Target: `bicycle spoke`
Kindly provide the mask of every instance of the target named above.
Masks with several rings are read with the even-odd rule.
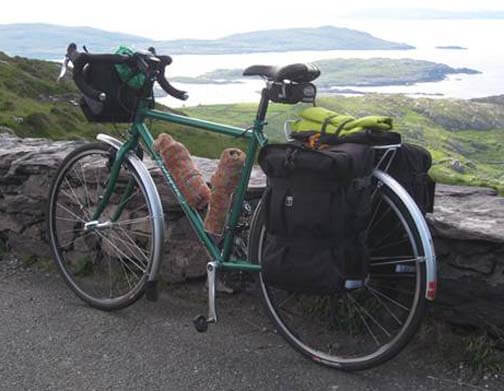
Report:
[[[383,245],[377,248],[374,248],[370,249],[371,254],[372,253],[383,250],[384,249],[397,246],[401,244],[405,243],[409,241],[408,238],[403,238],[401,240]]]
[[[133,236],[140,236],[148,238],[151,238],[152,236],[152,235],[143,231],[134,230],[130,230],[131,233],[135,235]]]
[[[371,273],[370,275],[371,279],[407,279],[416,278],[416,274],[410,273],[397,273],[393,274],[383,273]]]
[[[89,195],[85,174],[83,171],[82,164],[79,164],[80,169],[82,176],[83,181],[82,184],[81,184],[84,189],[84,192],[87,205],[88,209],[91,205],[91,201]]]
[[[350,299],[362,312],[364,314],[380,328],[384,333],[387,337],[391,337],[391,333],[380,323],[354,298],[350,292],[347,292],[347,295]]]
[[[73,219],[69,219],[61,217],[56,216],[55,218],[58,220],[72,222],[84,222],[81,220]]]
[[[366,288],[374,297],[386,310],[393,319],[401,326],[403,325],[403,322],[398,319],[397,317],[383,301],[376,293],[371,290],[366,286]]]
[[[381,297],[389,301],[397,306],[407,312],[410,312],[410,309],[398,302],[392,298],[379,291],[375,289],[371,286],[367,285],[367,288]]]
[[[60,244],[60,248],[62,248],[63,249],[76,241],[76,239],[81,239],[87,236],[91,233],[93,233],[90,231],[80,231],[82,232],[68,241],[63,245]]]
[[[373,223],[379,211],[382,204],[383,200],[381,197],[379,201],[378,200],[378,205],[375,209],[368,225],[366,230],[369,232],[370,232],[371,228],[373,225]]]
[[[73,195],[71,195],[64,190],[62,189],[63,194],[67,195],[67,197],[72,198],[76,201],[79,206],[81,211],[84,213],[85,209],[79,198],[75,192],[70,182],[66,176],[65,179],[65,180],[69,187],[72,194]],[[88,217],[90,216],[85,216]]]
[[[143,274],[147,271],[140,266],[131,258],[120,249],[108,238],[104,235],[97,231],[96,232],[97,234],[111,246],[120,254],[125,258],[132,264],[139,269]],[[118,258],[121,260],[122,262],[122,258]]]
[[[114,222],[113,225],[113,226],[117,226],[134,224],[138,224],[150,221],[151,217],[152,216],[147,215],[142,217],[126,220],[122,220],[118,222]]]
[[[386,217],[389,212],[393,211],[391,207],[389,206],[384,213],[383,211],[379,219],[369,228],[368,232],[370,233],[374,231],[374,227],[379,227],[381,222]],[[381,200],[380,201],[381,203]]]
[[[416,294],[413,292],[404,290],[393,287],[387,286],[383,286],[372,284],[374,285],[369,285],[369,283],[365,286],[370,286],[376,289],[381,289],[395,292],[400,293],[406,295],[413,296]]]
[[[373,246],[378,246],[385,242],[386,242],[391,238],[395,237],[396,236],[395,233],[402,228],[402,224],[399,220],[391,229],[388,229],[388,231],[385,236],[384,236],[380,238],[381,240],[373,243]]]
[[[78,228],[74,228],[66,230],[60,231],[57,233],[62,234],[73,232],[74,233],[79,232],[84,230],[83,226]]]
[[[59,202],[58,201],[56,205],[60,207],[67,212],[77,219],[78,219],[77,221],[84,223],[86,223],[86,221],[80,217],[78,216],[72,211],[64,206]]]
[[[403,259],[395,261],[373,262],[370,263],[370,267],[374,267],[381,266],[398,264],[422,262],[424,259],[424,257],[416,257],[418,258],[404,259]],[[385,257],[384,259],[391,259],[386,257]],[[373,260],[373,258],[370,259]]]
[[[379,347],[380,345],[380,343],[377,337],[373,332],[371,328],[359,309],[353,302],[352,304],[367,330],[374,340],[377,346]]]
[[[131,240],[130,244],[120,237],[117,232],[111,232],[115,237],[118,240],[126,247],[134,258],[138,258],[137,255],[141,255],[144,259],[147,262],[142,266],[147,266],[148,262],[148,257],[136,243]],[[140,259],[139,262],[141,262]],[[128,237],[130,240],[129,236]]]

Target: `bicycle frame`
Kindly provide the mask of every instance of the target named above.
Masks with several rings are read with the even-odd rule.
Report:
[[[174,114],[146,108],[140,108],[137,117],[130,130],[131,136],[123,145],[118,141],[113,143],[117,150],[115,162],[112,166],[110,179],[103,197],[93,217],[97,221],[114,189],[121,165],[125,158],[134,151],[141,140],[149,154],[160,169],[192,226],[197,236],[211,257],[208,272],[214,273],[213,267],[257,272],[261,271],[261,266],[253,264],[246,259],[232,259],[231,254],[234,244],[234,238],[257,150],[268,142],[262,130],[265,124],[264,119],[268,104],[267,93],[263,92],[256,119],[252,127],[248,129],[241,128]],[[247,155],[238,186],[234,194],[233,201],[223,236],[223,244],[220,248],[204,229],[203,221],[198,212],[189,206],[185,198],[178,188],[160,156],[153,148],[154,139],[144,121],[148,119],[159,120],[197,128],[234,137],[243,137],[248,139]],[[427,269],[426,281],[428,288],[426,295],[427,300],[434,300],[437,285],[436,278],[437,264],[430,233],[421,213],[415,203],[404,189],[394,180],[385,174],[397,146],[374,147],[388,149],[376,167],[375,174],[381,181],[388,184],[396,193],[400,193],[403,200],[407,200],[408,208],[413,213],[415,220],[421,222],[420,233],[426,246],[424,250]],[[155,263],[150,273],[149,282],[155,280],[159,264]],[[120,214],[121,204],[115,213],[113,218],[118,218]],[[122,200],[127,200],[129,189],[129,185]]]
[[[130,129],[130,137],[117,151],[115,160],[111,168],[110,179],[102,199],[97,207],[93,219],[97,221],[105,208],[115,187],[121,165],[128,155],[135,151],[141,139],[146,150],[161,171],[166,181],[195,231],[197,236],[208,252],[212,260],[219,267],[238,270],[260,271],[261,267],[243,259],[230,259],[236,230],[257,150],[268,142],[262,130],[265,124],[259,113],[251,128],[246,129],[150,109],[145,106],[139,109],[135,120]],[[222,249],[217,245],[205,230],[202,218],[196,210],[189,206],[159,154],[153,148],[154,139],[145,123],[146,118],[184,125],[234,137],[243,137],[248,139],[246,158],[237,189],[234,194],[232,205],[223,236]],[[126,200],[133,189],[129,185],[123,194],[122,201]],[[121,202],[112,219],[116,219],[121,215],[123,202]],[[263,99],[261,106],[265,114],[265,104]]]

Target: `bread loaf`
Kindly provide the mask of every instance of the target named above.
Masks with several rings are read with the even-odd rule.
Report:
[[[240,150],[235,148],[229,148],[222,152],[218,167],[211,179],[212,186],[209,206],[204,223],[206,231],[215,235],[220,235],[222,234],[228,211],[230,207],[231,199],[233,193],[237,187],[245,160],[246,154]]]
[[[154,150],[160,153],[166,166],[173,178],[179,189],[186,199],[188,204],[192,207],[197,209],[201,209],[207,206],[210,198],[210,190],[205,182],[201,173],[195,165],[187,148],[182,144],[174,140],[170,135],[164,133],[159,135],[154,144]]]

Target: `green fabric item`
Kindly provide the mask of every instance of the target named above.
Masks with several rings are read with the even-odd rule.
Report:
[[[131,87],[135,89],[140,89],[144,86],[146,79],[146,75],[140,72],[135,73],[128,65],[124,64],[119,64],[115,66],[117,72],[118,72],[120,79]],[[134,51],[130,48],[122,45],[116,50],[115,54],[130,56],[134,55]]]
[[[339,131],[339,135],[343,137],[363,130],[369,128],[384,130],[390,130],[394,127],[392,118],[383,116],[368,116],[357,119],[351,116],[337,113],[321,107],[312,107],[299,112],[300,119],[296,121],[291,125],[291,129],[298,132],[307,131],[321,131],[324,122],[327,121],[326,129],[325,130],[327,134],[335,134]]]
[[[393,127],[393,121],[391,117],[379,116],[368,116],[357,119],[353,122],[352,126],[357,127],[367,128],[371,128],[383,130],[391,130]]]

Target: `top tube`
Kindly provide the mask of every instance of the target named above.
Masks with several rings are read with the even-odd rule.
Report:
[[[254,132],[250,129],[246,129],[199,119],[155,110],[145,110],[140,113],[141,119],[148,118],[158,120],[166,121],[178,124],[202,129],[230,136],[238,137],[253,138]]]

